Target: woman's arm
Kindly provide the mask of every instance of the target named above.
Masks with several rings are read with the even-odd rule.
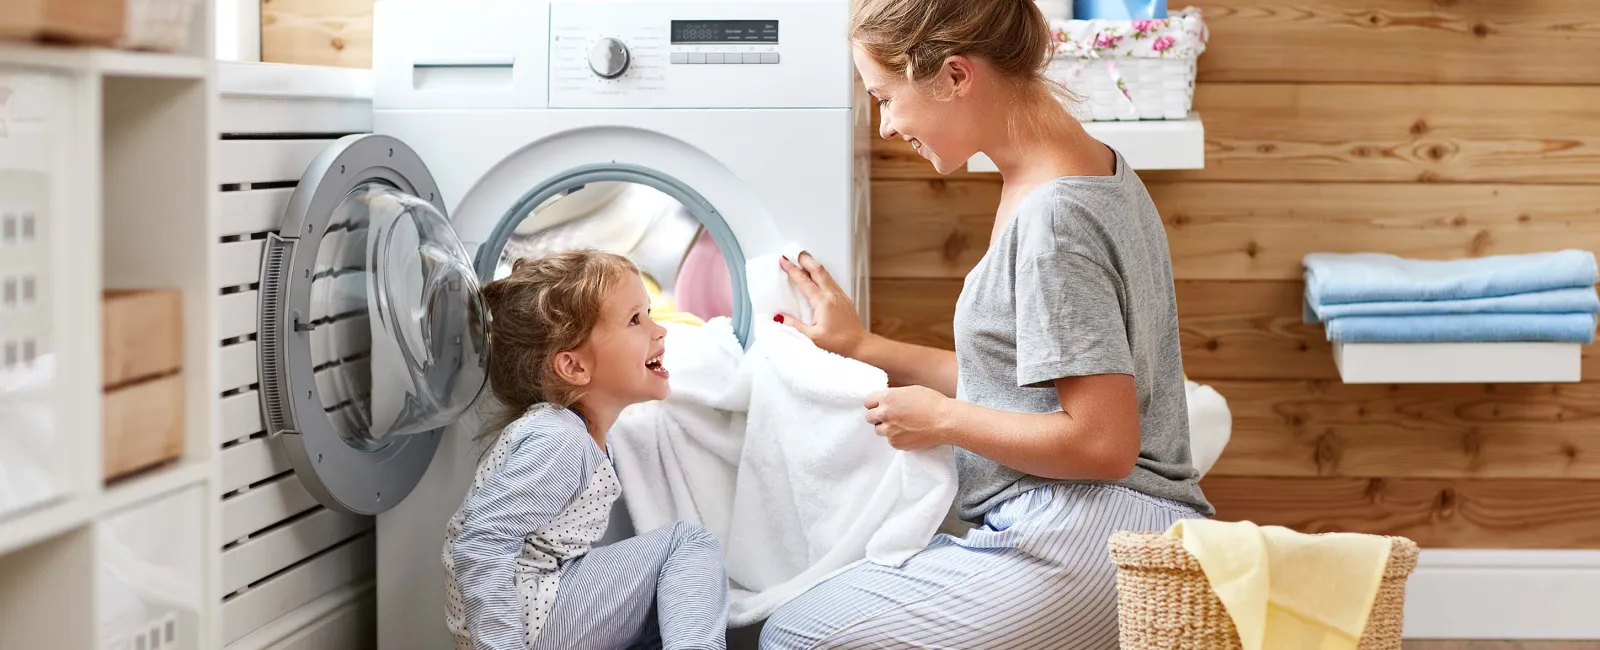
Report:
[[[1047,478],[1090,480],[1118,480],[1129,476],[1140,451],[1140,424],[1134,379],[1127,374],[1105,374],[1055,379],[1054,384],[1062,410],[1049,413],[1017,413],[992,409],[945,397],[919,387],[893,388],[867,397],[867,421],[897,449],[921,449],[945,444],[957,446],[1019,471]]]
[[[884,370],[891,382],[905,386],[924,386],[937,391],[947,397],[955,397],[957,385],[957,365],[954,351],[896,341],[868,332],[849,356]]]
[[[854,305],[823,266],[808,253],[801,253],[797,261],[781,260],[780,265],[795,286],[801,291],[813,311],[815,322],[808,324],[793,315],[781,315],[783,324],[791,326],[805,334],[821,348],[855,359],[884,370],[892,383],[927,387],[954,398],[957,384],[957,367],[954,351],[894,341],[867,331],[859,319]]]

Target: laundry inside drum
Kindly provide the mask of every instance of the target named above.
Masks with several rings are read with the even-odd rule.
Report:
[[[534,208],[511,232],[495,269],[495,280],[509,275],[516,260],[583,248],[598,249],[627,256],[639,267],[652,298],[652,319],[693,323],[734,315],[734,289],[723,253],[698,215],[672,196],[650,185],[625,181],[589,182],[555,195]]]

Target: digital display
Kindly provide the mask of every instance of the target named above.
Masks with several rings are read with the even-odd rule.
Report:
[[[672,44],[778,43],[778,20],[673,20],[671,24],[671,34],[670,39]]]

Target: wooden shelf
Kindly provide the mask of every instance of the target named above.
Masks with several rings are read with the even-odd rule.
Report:
[[[1081,122],[1086,130],[1096,138],[1121,152],[1135,170],[1202,169],[1205,161],[1204,125],[1198,113],[1192,111],[1187,118],[1180,120],[1102,121]],[[993,163],[985,154],[979,153],[968,160],[967,171],[972,172],[998,172]]]
[[[16,43],[0,43],[0,64],[27,65],[98,74],[112,77],[161,78],[202,80],[206,78],[214,64],[209,58],[186,55],[128,51],[115,49],[36,45]]]
[[[1581,380],[1581,345],[1573,343],[1486,342],[1482,343],[1391,343],[1333,344],[1333,355],[1344,383],[1517,383],[1576,382]]]

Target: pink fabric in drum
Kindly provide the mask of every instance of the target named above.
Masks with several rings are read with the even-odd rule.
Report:
[[[677,278],[673,296],[680,310],[694,314],[705,320],[720,316],[731,317],[733,313],[733,301],[730,277],[723,256],[708,232],[703,230],[686,256]]]

